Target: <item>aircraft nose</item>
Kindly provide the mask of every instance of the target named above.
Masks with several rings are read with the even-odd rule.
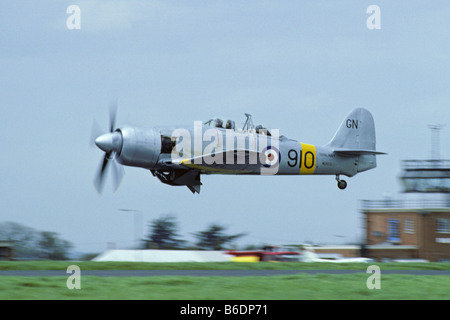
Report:
[[[120,133],[120,132],[115,131],[117,132],[107,133],[100,136],[95,139],[95,145],[102,150],[107,153],[113,152],[119,152],[122,146],[122,137]]]

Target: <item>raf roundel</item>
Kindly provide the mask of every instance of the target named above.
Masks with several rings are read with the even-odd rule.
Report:
[[[278,149],[272,146],[268,146],[263,152],[263,153],[265,156],[264,166],[267,167],[271,167],[278,164],[280,159],[280,155]]]

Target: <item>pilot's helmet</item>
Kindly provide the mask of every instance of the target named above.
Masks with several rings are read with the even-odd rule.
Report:
[[[263,128],[263,126],[261,125],[257,125],[255,129],[257,133],[261,133],[260,132]]]
[[[235,124],[233,120],[227,120],[226,125],[226,129],[235,129]]]
[[[223,120],[222,120],[218,118],[216,118],[215,121],[215,127],[217,127],[221,128],[223,124]]]

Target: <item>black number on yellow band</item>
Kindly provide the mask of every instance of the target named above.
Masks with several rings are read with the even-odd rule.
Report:
[[[304,164],[305,168],[310,169],[314,167],[315,160],[314,155],[311,151],[307,151],[305,154],[304,159]]]
[[[301,168],[303,162],[303,164],[306,169],[310,169],[314,167],[315,163],[315,157],[313,152],[309,151],[305,152],[304,156],[303,157],[303,152],[304,151],[300,150],[300,157],[297,151],[293,149],[288,150],[288,155],[289,161],[286,163],[291,167],[295,167],[299,162],[299,168]]]

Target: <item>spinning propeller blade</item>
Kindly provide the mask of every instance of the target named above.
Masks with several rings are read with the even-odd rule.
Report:
[[[101,161],[94,179],[94,186],[98,193],[101,195],[108,166],[112,166],[113,182],[114,193],[119,188],[124,176],[124,171],[122,166],[118,164],[115,158],[116,154],[121,150],[123,142],[121,132],[115,131],[115,126],[117,110],[117,102],[113,102],[110,107],[109,122],[109,132],[104,134],[100,133],[102,132],[99,125],[94,121],[91,133],[91,144],[94,143],[100,149],[106,153]]]

